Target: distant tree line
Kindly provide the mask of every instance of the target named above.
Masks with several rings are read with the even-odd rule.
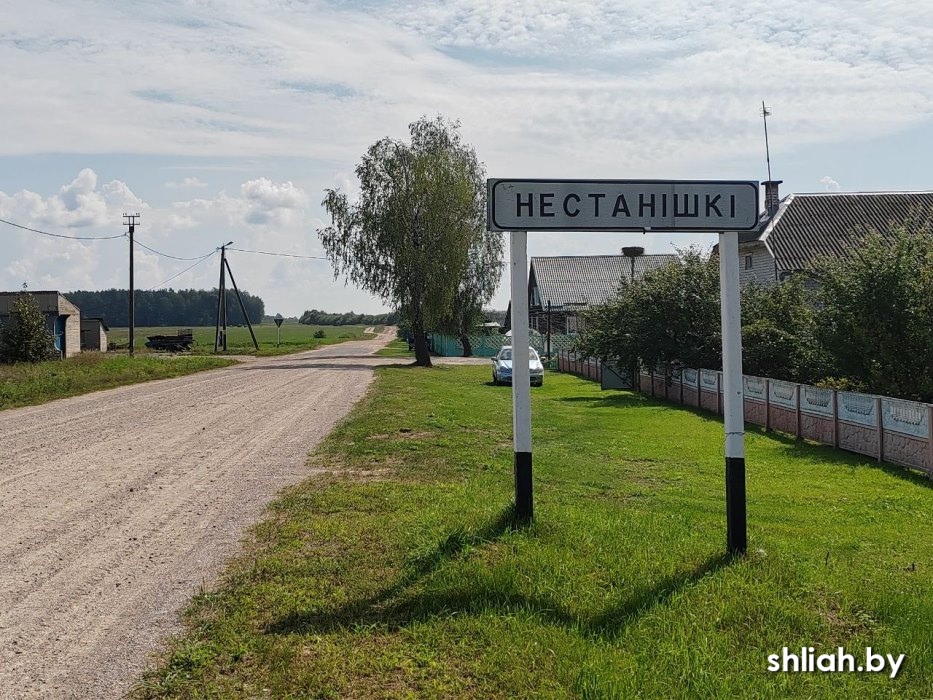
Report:
[[[299,319],[299,323],[307,325],[341,326],[346,325],[364,325],[368,326],[381,325],[396,325],[399,320],[399,314],[395,312],[380,314],[358,314],[351,311],[343,313],[332,313],[314,309],[305,311]]]
[[[928,220],[918,220],[910,224],[862,234],[856,252],[848,258],[822,260],[812,271],[795,275],[784,283],[766,287],[751,285],[742,290],[743,369],[746,374],[928,402],[933,400],[933,253],[933,228]],[[633,282],[624,281],[616,297],[588,312],[579,350],[585,354],[632,366],[636,363],[669,371],[679,366],[713,369],[721,368],[721,350],[718,259],[694,249],[684,254],[682,263],[655,269]]]
[[[137,326],[209,326],[214,324],[217,311],[217,290],[167,290],[137,291],[135,297],[136,316],[135,321]],[[110,289],[101,291],[74,291],[64,295],[79,308],[83,317],[102,317],[110,327],[128,327],[128,290]],[[241,290],[241,296],[252,323],[260,324],[264,316],[265,306],[262,299]],[[246,324],[235,296],[232,290],[228,290],[228,324]]]

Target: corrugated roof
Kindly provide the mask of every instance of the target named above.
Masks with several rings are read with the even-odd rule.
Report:
[[[621,255],[605,255],[601,256],[571,256],[531,257],[531,280],[537,285],[542,306],[550,300],[552,307],[575,306],[586,306],[603,303],[617,292],[623,277],[631,278],[631,259]],[[635,258],[635,277],[643,275],[647,270],[678,262],[678,256],[671,254],[657,255],[644,255]]]
[[[760,239],[766,242],[775,257],[778,268],[785,270],[802,270],[811,268],[818,259],[824,257],[846,257],[858,244],[868,228],[883,232],[889,225],[908,221],[912,216],[933,214],[933,191],[916,192],[837,193],[795,194],[787,196],[770,224],[763,230]]]

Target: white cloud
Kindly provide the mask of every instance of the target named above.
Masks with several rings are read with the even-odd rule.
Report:
[[[841,189],[839,184],[836,180],[831,177],[827,175],[822,178],[820,182],[824,187],[826,191],[838,191]]]
[[[176,201],[164,207],[154,207],[136,197],[123,181],[100,184],[96,172],[86,168],[71,182],[49,196],[25,190],[10,195],[0,191],[0,218],[56,233],[85,236],[106,235],[122,231],[122,213],[128,209],[142,212],[135,239],[156,250],[179,258],[193,258],[209,253],[228,240],[234,240],[236,248],[315,256],[324,256],[314,231],[323,225],[321,218],[307,211],[307,193],[293,182],[259,178],[243,182],[236,197],[222,192],[215,197]],[[0,231],[0,289],[18,289],[25,280],[31,287],[63,290],[125,288],[127,284],[127,239],[84,241],[51,238],[5,226]],[[367,294],[334,281],[330,265],[324,260],[306,260],[230,251],[230,260],[239,286],[264,298],[268,308],[292,315],[310,307],[378,311],[384,305]],[[135,258],[137,288],[147,290],[191,266],[191,261],[171,259],[137,247]],[[216,258],[211,258],[169,283],[174,288],[189,287],[210,288],[216,284]],[[54,227],[47,222],[50,218],[58,219]]]
[[[197,177],[187,177],[179,181],[171,181],[165,182],[163,186],[168,189],[199,189],[209,186]]]
[[[356,9],[349,3],[218,0],[207,5],[161,2],[133,6],[90,2],[79,14],[62,12],[49,0],[10,0],[0,41],[0,90],[20,98],[0,105],[4,125],[18,137],[0,145],[7,154],[45,151],[135,152],[187,155],[302,156],[333,160],[344,170],[370,142],[386,134],[401,135],[408,120],[437,111],[462,118],[466,132],[491,166],[520,164],[529,170],[585,167],[591,173],[686,169],[711,159],[758,151],[756,107],[763,95],[775,106],[774,130],[785,152],[817,143],[869,137],[907,127],[933,115],[933,5],[897,0],[874,4],[787,2],[640,0],[613,4],[589,0],[466,0],[369,3]]]

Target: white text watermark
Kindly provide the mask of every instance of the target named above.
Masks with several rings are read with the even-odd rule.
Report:
[[[895,678],[901,668],[905,655],[880,654],[874,653],[871,647],[866,648],[863,655],[857,656],[847,653],[842,646],[833,653],[816,654],[814,647],[789,648],[784,646],[781,654],[768,655],[768,672],[802,673],[821,672],[827,673],[854,672],[876,673],[888,671],[891,679]]]

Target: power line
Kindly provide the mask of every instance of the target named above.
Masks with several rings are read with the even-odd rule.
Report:
[[[57,238],[75,240],[108,240],[125,237],[127,235],[123,233],[110,236],[75,236],[53,233],[24,226],[1,218],[0,222],[17,228],[39,234]]]
[[[328,258],[319,256],[297,255],[298,254],[279,253],[266,251],[250,250],[229,247],[226,249],[233,251],[256,254],[303,259],[324,260],[328,260]]]
[[[170,255],[154,249],[136,240],[135,244],[153,253],[166,258],[183,261],[201,260],[204,256],[186,257],[181,257]]]
[[[158,284],[148,289],[147,291],[151,291],[156,289],[162,287],[197,266],[201,264],[216,254],[219,251],[215,250],[199,259],[194,263],[177,274]]]

